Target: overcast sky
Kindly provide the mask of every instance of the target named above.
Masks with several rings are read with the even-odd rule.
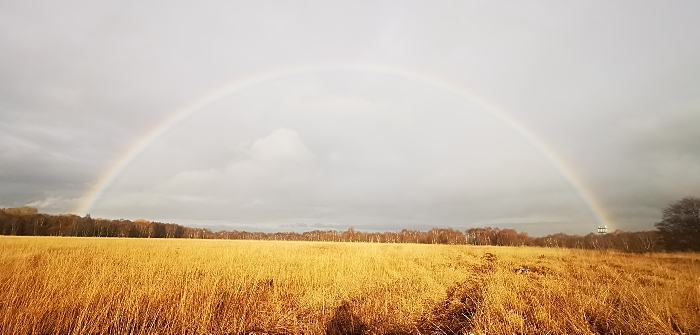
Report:
[[[664,206],[685,196],[700,195],[700,1],[457,1],[453,2],[327,1],[4,1],[0,2],[0,207],[32,205],[47,213],[77,212],[93,199],[92,217],[154,220],[223,229],[270,231],[326,229],[394,230],[491,226],[523,230],[535,235],[560,232],[586,234],[599,225],[582,192],[600,205],[605,222],[622,230],[652,230]],[[239,88],[197,109],[146,145],[96,199],[89,198],[106,174],[156,129],[179,112],[222,88],[239,83]],[[498,117],[482,101],[499,108],[512,123]],[[561,167],[581,183],[571,184]]]

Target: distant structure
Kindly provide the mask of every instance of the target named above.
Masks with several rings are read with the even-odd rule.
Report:
[[[601,235],[606,234],[608,233],[608,229],[606,225],[600,225],[597,229],[598,233]]]

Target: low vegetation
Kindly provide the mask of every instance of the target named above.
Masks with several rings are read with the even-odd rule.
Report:
[[[43,237],[0,236],[0,334],[390,334],[470,334],[532,333],[581,334],[700,333],[700,255],[693,253],[658,253],[636,254],[620,252],[530,247],[494,247],[490,246],[210,240]]]

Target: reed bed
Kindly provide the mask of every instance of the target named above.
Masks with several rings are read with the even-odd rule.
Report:
[[[488,247],[435,245],[206,240],[31,237],[0,237],[0,334],[384,334],[598,334],[687,333],[700,334],[700,254],[636,254],[528,247]]]

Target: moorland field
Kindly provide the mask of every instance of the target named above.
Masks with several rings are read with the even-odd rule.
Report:
[[[476,334],[581,334],[700,333],[700,253],[662,253],[634,254],[619,252],[530,247],[498,247],[447,245],[161,239],[93,238],[0,236],[0,334],[385,334],[471,333]]]

